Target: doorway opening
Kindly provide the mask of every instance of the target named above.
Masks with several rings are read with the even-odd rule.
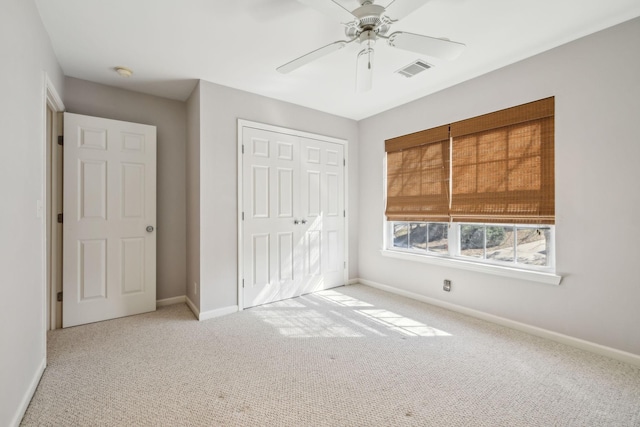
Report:
[[[63,167],[62,146],[57,143],[62,131],[62,113],[65,107],[60,97],[46,74],[44,84],[45,89],[44,110],[44,187],[43,191],[44,221],[44,264],[45,300],[44,314],[45,330],[61,328],[62,324],[62,304],[58,299],[58,293],[62,291],[62,224],[58,222],[58,214],[62,212],[62,173]]]

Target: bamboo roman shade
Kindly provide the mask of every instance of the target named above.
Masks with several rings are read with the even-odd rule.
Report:
[[[480,222],[487,223],[520,223],[553,224],[555,216],[554,171],[554,97],[541,100],[386,141],[387,161],[387,218],[391,220]]]
[[[449,215],[449,125],[436,128],[385,141],[385,148],[387,152],[387,202],[386,215],[389,220],[437,221],[448,221]]]

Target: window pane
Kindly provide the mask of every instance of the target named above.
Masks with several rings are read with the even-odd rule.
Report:
[[[426,249],[427,229],[427,223],[411,223],[410,228],[410,235],[409,240],[411,249],[417,249],[424,250]]]
[[[408,227],[407,223],[398,222],[393,224],[393,246],[399,248],[408,248]]]
[[[514,262],[514,227],[490,226],[486,226],[486,258],[489,259],[506,262]]]
[[[470,225],[460,225],[460,253],[464,256],[483,258],[484,256],[484,226]]]
[[[548,259],[547,255],[548,249],[548,243],[550,240],[550,229],[518,228],[517,231],[517,263],[532,265],[544,266],[548,266]]]
[[[428,251],[438,253],[448,253],[448,223],[428,223]]]

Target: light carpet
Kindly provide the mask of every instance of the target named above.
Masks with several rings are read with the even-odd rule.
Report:
[[[465,426],[640,426],[640,368],[433,306],[360,285],[352,285],[267,305],[198,323],[184,303],[160,308],[156,312],[50,332],[48,336],[48,366],[22,422],[23,426]]]

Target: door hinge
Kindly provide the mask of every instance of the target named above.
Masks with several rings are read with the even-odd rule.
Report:
[[[60,135],[59,137],[58,135],[57,141],[58,145],[63,146],[64,142],[64,136]]]
[[[244,154],[244,145],[242,145],[242,154]]]
[[[347,264],[345,260],[344,265],[345,270],[347,268]]]
[[[244,212],[242,212],[242,219],[244,222]]]
[[[245,285],[245,281],[243,278],[242,282],[242,286],[244,289]]]
[[[57,292],[57,302],[62,302],[63,300],[63,292],[61,291],[62,292]]]
[[[57,213],[57,223],[58,223],[62,224],[63,222],[63,213],[59,213],[58,215]]]
[[[346,217],[346,210],[343,210],[343,217],[347,218]]]
[[[346,166],[346,159],[343,159],[343,166]]]

